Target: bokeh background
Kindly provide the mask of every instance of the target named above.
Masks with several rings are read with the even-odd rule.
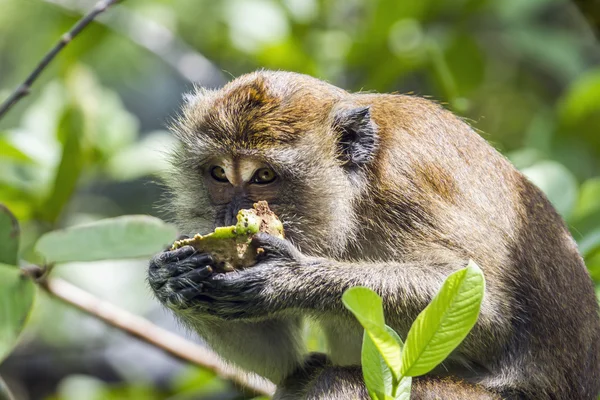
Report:
[[[237,75],[260,68],[292,70],[313,75],[350,90],[410,93],[434,98],[469,121],[479,132],[547,193],[572,230],[594,280],[600,284],[600,46],[593,27],[573,1],[559,0],[127,0],[107,12],[61,53],[33,88],[33,92],[0,121],[0,200],[18,216],[24,231],[22,258],[36,262],[31,245],[42,232],[97,219],[135,213],[146,213],[169,219],[157,206],[163,194],[156,175],[165,169],[164,152],[173,142],[165,127],[181,106],[182,94],[196,85],[218,87]],[[240,397],[234,390],[207,371],[181,363],[40,293],[29,325],[16,352],[0,366],[0,373],[19,399],[223,399]],[[0,101],[18,85],[52,45],[95,2],[82,0],[0,0]],[[154,300],[145,284],[145,260],[61,265],[54,272],[97,295],[194,340]]]

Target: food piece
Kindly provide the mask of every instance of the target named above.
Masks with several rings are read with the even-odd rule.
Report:
[[[263,250],[251,244],[252,236],[259,232],[265,232],[280,238],[284,237],[282,223],[270,209],[266,201],[259,201],[253,205],[253,209],[240,210],[237,215],[237,222],[236,226],[217,227],[214,232],[206,235],[196,234],[193,238],[177,241],[172,245],[171,251],[187,245],[192,246],[200,252],[211,253],[215,261],[215,267],[218,272],[228,272],[249,267],[255,264],[257,255]]]

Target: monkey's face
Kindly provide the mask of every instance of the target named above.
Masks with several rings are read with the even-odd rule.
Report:
[[[307,253],[318,254],[340,253],[352,225],[352,200],[355,196],[352,184],[342,166],[334,159],[325,157],[315,148],[309,148],[308,144],[296,143],[292,146],[279,146],[268,149],[229,149],[219,152],[215,150],[205,157],[184,147],[180,152],[186,152],[185,163],[176,162],[176,179],[170,179],[179,225],[189,234],[200,233],[204,234],[218,226],[234,225],[239,209],[251,208],[254,202],[265,200],[283,222],[286,237]]]
[[[174,131],[181,141],[181,148],[174,154],[173,161],[176,173],[167,179],[174,195],[173,201],[180,226],[188,233],[204,233],[217,226],[233,224],[238,211],[260,200],[266,200],[283,222],[286,236],[305,252],[310,254],[333,255],[341,253],[354,232],[353,204],[364,186],[359,183],[363,164],[370,159],[375,148],[375,130],[367,107],[337,107],[345,92],[308,77],[283,73],[264,72],[239,78],[217,92],[203,91],[191,99]]]
[[[264,199],[272,205],[277,202],[281,185],[281,180],[273,168],[266,163],[257,159],[249,157],[239,157],[224,156],[207,159],[201,169],[208,197],[212,206],[216,210],[214,223],[215,227],[235,224],[235,218],[239,209],[251,208],[253,203]]]

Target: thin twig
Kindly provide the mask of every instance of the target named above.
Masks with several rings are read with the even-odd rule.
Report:
[[[26,79],[0,106],[0,119],[5,115],[12,106],[22,98],[29,94],[32,85],[42,72],[61,50],[65,47],[97,16],[114,4],[122,0],[100,0],[89,13],[84,16],[66,33],[62,37],[55,45],[43,58],[34,70]]]
[[[100,320],[156,347],[183,361],[192,363],[214,372],[217,376],[230,381],[240,388],[254,395],[272,395],[275,389],[274,385],[267,380],[254,374],[243,371],[228,365],[216,354],[209,350],[157,326],[145,319],[119,308],[112,304],[97,298],[89,293],[61,279],[55,278],[49,278],[38,282],[48,293],[68,304],[75,307]]]
[[[600,35],[600,1],[575,0],[571,3],[575,4],[582,16],[587,19],[592,30],[596,35]]]
[[[0,378],[0,400],[15,400],[14,396],[2,378],[1,376]]]
[[[130,9],[121,7],[101,16],[96,22],[103,25],[110,30],[125,37],[134,43],[150,52],[170,66],[184,78],[192,82],[198,82],[212,86],[220,86],[225,83],[227,79],[218,67],[210,60],[183,40],[167,27]],[[55,5],[68,12],[81,13],[87,8],[80,1],[66,0],[43,0],[44,2]]]

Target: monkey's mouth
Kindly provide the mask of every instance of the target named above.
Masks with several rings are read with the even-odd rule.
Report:
[[[234,198],[231,202],[218,208],[215,217],[213,224],[213,229],[219,227],[226,226],[235,225],[237,221],[237,216],[240,210],[247,209],[252,209],[255,202],[249,199],[245,198]]]

